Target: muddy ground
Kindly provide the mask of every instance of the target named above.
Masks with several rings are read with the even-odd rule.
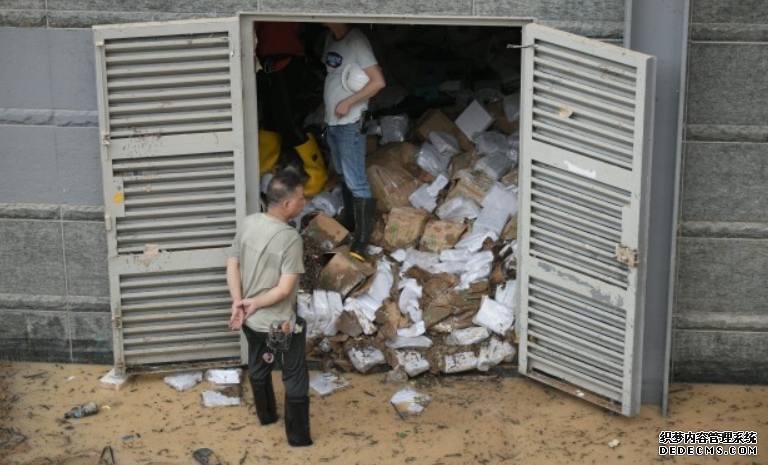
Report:
[[[110,369],[106,366],[0,362],[0,464],[93,464],[104,446],[112,446],[117,464],[194,464],[191,454],[197,448],[208,447],[216,451],[225,464],[382,464],[571,463],[598,464],[659,462],[745,464],[768,463],[768,452],[760,443],[768,437],[768,387],[674,384],[670,399],[671,417],[662,419],[658,408],[645,407],[639,416],[629,419],[605,411],[581,400],[526,379],[463,377],[424,378],[408,384],[433,397],[423,416],[399,419],[388,400],[402,386],[382,383],[384,375],[346,375],[353,386],[324,398],[312,397],[312,429],[315,446],[296,450],[286,445],[282,421],[267,427],[258,426],[247,388],[245,404],[237,407],[203,408],[200,392],[208,388],[206,381],[181,394],[162,382],[162,375],[135,376],[118,392],[100,388],[99,378]],[[658,457],[658,435],[661,430],[701,431],[722,430],[757,431],[758,457]],[[97,415],[77,420],[63,420],[63,415],[72,405],[93,400],[103,407]],[[282,409],[282,386],[275,372],[278,408]],[[613,449],[607,444],[615,439],[620,443]]]

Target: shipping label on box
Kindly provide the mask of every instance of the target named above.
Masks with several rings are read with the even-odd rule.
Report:
[[[424,142],[429,141],[429,134],[436,131],[446,132],[457,138],[462,149],[470,152],[474,150],[474,145],[457,126],[454,122],[449,119],[443,112],[437,109],[431,109],[424,113],[420,119],[416,123],[416,128],[414,132],[419,139]]]
[[[355,289],[364,283],[369,276],[373,275],[375,270],[371,265],[353,258],[349,256],[348,249],[345,247],[336,252],[333,257],[322,269],[318,281],[318,287],[323,290],[335,291],[345,297]]]
[[[307,237],[313,240],[324,250],[329,252],[335,249],[347,239],[349,232],[342,225],[325,213],[320,212],[310,221],[304,230],[303,234]]]
[[[391,210],[387,219],[383,238],[384,247],[390,250],[415,246],[422,234],[429,215],[425,210],[421,209],[406,207],[396,207]]]
[[[436,220],[430,220],[426,225],[422,236],[421,236],[419,249],[423,251],[436,252],[440,252],[445,249],[450,249],[456,244],[466,229],[466,225],[462,223],[449,222]]]

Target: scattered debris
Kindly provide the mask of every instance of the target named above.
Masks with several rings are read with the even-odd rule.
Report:
[[[607,445],[612,449],[617,447],[620,445],[620,441],[617,439],[612,439]]]
[[[390,402],[400,417],[411,415],[418,415],[423,412],[431,400],[431,396],[427,394],[423,394],[409,388],[405,388],[395,393],[391,399]]]
[[[236,406],[240,404],[241,400],[240,396],[234,397],[229,397],[224,393],[216,391],[202,391],[202,395],[203,405],[206,407],[233,406]]]
[[[346,388],[350,386],[350,382],[340,375],[332,373],[316,373],[310,380],[310,388],[322,397],[326,396],[336,391]]]
[[[194,451],[193,453],[193,457],[199,464],[204,465],[222,465],[221,461],[211,449],[207,448],[202,448]]]

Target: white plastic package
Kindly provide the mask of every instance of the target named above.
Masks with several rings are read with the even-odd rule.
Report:
[[[383,145],[393,142],[405,142],[409,127],[409,119],[407,115],[382,116],[379,122],[381,130],[381,136],[380,144]]]
[[[428,271],[432,273],[447,273],[459,275],[465,271],[466,264],[463,262],[444,262],[435,265],[431,267]]]
[[[399,336],[394,339],[385,341],[386,346],[391,349],[420,348],[429,348],[433,345],[433,341],[429,337],[421,335],[421,336],[411,338],[407,337],[401,337]]]
[[[454,249],[449,249],[443,250],[440,254],[440,258],[441,262],[467,262],[471,258],[472,254],[468,249],[462,248],[456,248]]]
[[[469,327],[471,328],[457,329],[451,332],[451,334],[445,340],[446,344],[456,346],[460,346],[471,345],[482,341],[488,338],[490,335],[486,327]]]
[[[515,132],[511,134],[507,138],[510,149],[514,150],[519,153],[520,141],[520,136],[519,132]]]
[[[396,354],[398,366],[402,366],[408,376],[414,377],[429,370],[430,364],[428,360],[423,355],[418,352],[412,351],[397,351]]]
[[[183,372],[171,374],[164,377],[164,382],[179,392],[183,392],[193,387],[202,381],[203,377],[202,371],[189,371],[187,372]]]
[[[480,212],[480,207],[472,200],[462,195],[459,195],[444,202],[441,206],[437,208],[436,214],[442,221],[462,222],[466,219],[473,219],[477,217]]]
[[[389,297],[394,281],[394,276],[390,264],[387,260],[383,259],[377,262],[377,269],[376,274],[370,288],[363,294],[355,298],[361,309],[369,321],[373,322],[375,319],[375,313],[382,305],[384,300]]]
[[[410,264],[410,266],[414,266],[428,271],[432,266],[439,264],[439,256],[437,253],[431,252],[420,251],[410,247],[406,252],[406,257],[405,262]],[[401,271],[406,271],[405,266]]]
[[[316,290],[313,294],[313,298],[311,312],[314,313],[314,330],[310,337],[322,335],[331,336],[335,335],[339,331],[336,327],[336,323],[343,309],[343,305],[340,293],[330,291]]]
[[[438,176],[447,172],[450,165],[451,159],[441,154],[437,150],[431,143],[424,143],[419,151],[413,156],[415,163],[425,171],[435,176]]]
[[[503,361],[511,360],[514,356],[516,351],[510,342],[500,340],[494,337],[480,347],[478,358],[477,369],[481,371],[488,371],[490,368],[499,364]]]
[[[497,154],[487,155],[477,162],[476,167],[487,175],[492,179],[497,181],[506,174],[513,168],[513,163],[507,155],[506,151],[502,154]]]
[[[216,391],[203,391],[202,394],[203,405],[206,407],[231,406],[235,406],[239,405],[241,400],[240,397],[230,397],[220,392]]]
[[[498,132],[484,132],[480,133],[477,133],[473,139],[473,141],[476,145],[476,152],[482,155],[506,155],[509,148],[509,144],[506,136]]]
[[[233,368],[229,369],[208,369],[205,375],[206,381],[216,384],[240,384],[242,377],[242,368]]]
[[[431,398],[428,394],[423,394],[408,388],[406,388],[395,393],[390,401],[398,411],[400,415],[418,415],[422,413],[430,402]]]
[[[447,355],[444,357],[442,371],[448,374],[461,372],[476,369],[478,360],[473,352],[461,352],[451,355]]]
[[[514,310],[515,310],[516,306],[516,280],[509,280],[504,284],[498,286],[496,291],[495,298],[496,301],[505,306]]]
[[[509,215],[508,211],[491,207],[487,207],[482,209],[473,225],[472,233],[482,233],[486,232],[491,233],[496,237],[500,237],[505,227],[511,216]]]
[[[460,146],[457,138],[450,133],[439,131],[434,131],[429,134],[429,141],[437,150],[439,152],[447,156],[452,156],[460,152]]]
[[[423,319],[411,325],[410,327],[397,329],[397,337],[413,338],[423,335],[426,331],[426,327]],[[419,316],[421,316],[421,312],[419,310]]]
[[[432,183],[428,185],[427,189],[427,193],[431,196],[436,198],[439,194],[442,189],[446,187],[450,180],[444,175],[440,174]]]
[[[357,297],[349,297],[344,302],[344,311],[352,312],[362,329],[364,334],[369,335],[376,334],[377,328],[373,321],[369,317],[367,310],[364,310]]]
[[[419,302],[422,296],[422,287],[415,278],[409,278],[401,280],[398,287],[401,291],[398,303],[399,308],[402,314],[409,316],[412,322],[417,323],[422,321],[423,317]],[[400,334],[400,330],[398,330],[398,335],[406,337],[414,337],[424,333],[416,334]]]
[[[409,200],[412,206],[416,208],[421,208],[431,213],[432,213],[437,206],[437,201],[436,196],[430,195],[428,189],[430,185],[423,184],[409,196]]]
[[[500,183],[495,183],[491,189],[486,195],[481,203],[482,208],[496,208],[504,211],[511,217],[518,213],[518,196],[514,190],[505,188]]]
[[[335,188],[333,191],[321,193],[315,196],[310,202],[314,210],[322,211],[332,217],[336,217],[340,212],[343,207],[343,201],[340,189],[337,193]]]
[[[465,249],[473,253],[479,251],[482,247],[485,240],[489,238],[494,242],[498,241],[499,236],[490,231],[486,231],[484,230],[475,232],[474,229],[472,232],[460,240],[454,247],[457,249]]]
[[[491,251],[486,251],[477,253],[466,263],[465,271],[461,276],[461,281],[457,287],[460,289],[464,289],[468,288],[470,284],[487,278],[490,276],[492,270],[493,254]]]
[[[322,397],[326,396],[334,392],[350,386],[350,382],[342,376],[331,373],[324,373],[320,372],[311,377],[309,382],[310,388]]]
[[[520,113],[520,94],[511,94],[504,97],[503,102],[503,108],[505,116],[508,121],[513,122],[519,121]]]
[[[396,250],[390,254],[390,257],[395,260],[399,263],[401,263],[406,260],[407,254],[407,253],[405,249],[398,249]]]
[[[503,336],[514,324],[514,314],[512,309],[503,305],[487,296],[483,296],[481,306],[478,312],[474,317],[472,321],[477,325],[482,326],[495,333]]]
[[[383,353],[375,347],[369,347],[353,348],[348,351],[348,358],[356,369],[361,373],[365,373],[375,366],[381,364],[385,363],[385,359]]]

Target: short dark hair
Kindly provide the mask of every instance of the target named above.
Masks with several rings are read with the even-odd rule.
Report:
[[[276,206],[292,196],[303,183],[300,175],[295,169],[284,169],[276,174],[270,181],[266,189],[267,206]]]

